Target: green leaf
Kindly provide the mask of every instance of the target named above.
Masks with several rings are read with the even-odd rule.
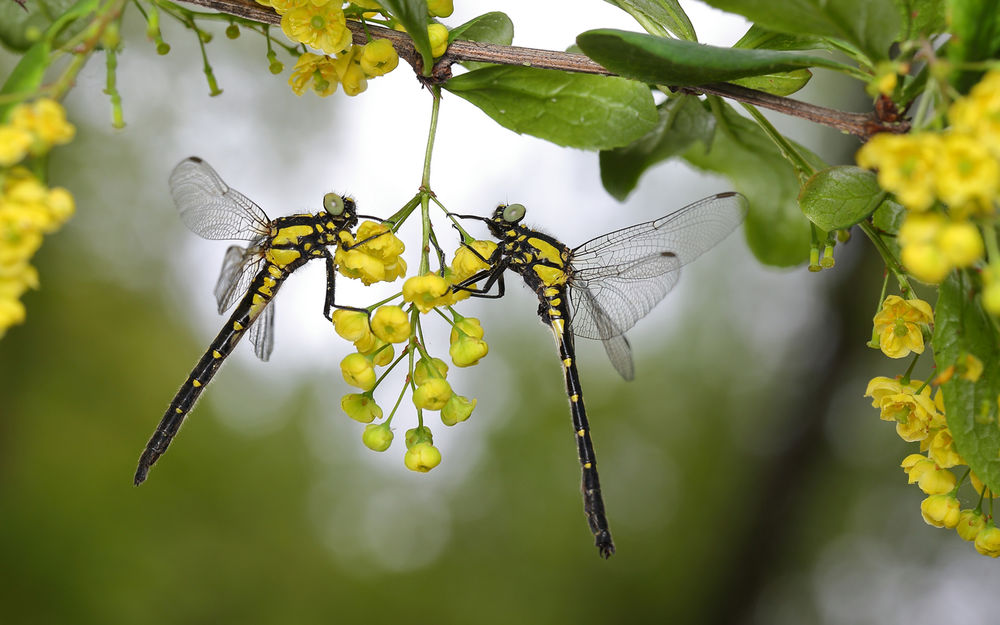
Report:
[[[984,371],[978,381],[973,382],[956,375],[942,386],[946,418],[956,449],[972,470],[994,492],[1000,492],[1000,431],[997,416],[1000,387],[1000,356],[996,348],[1000,341],[996,328],[982,308],[980,297],[974,296],[969,275],[964,272],[954,272],[941,286],[935,312],[935,324],[933,342],[935,360],[938,370],[942,371],[970,354],[982,361]]]
[[[733,48],[756,49],[787,50],[830,49],[830,45],[824,38],[818,37],[783,33],[768,30],[754,23],[747,31],[741,39],[734,44]]]
[[[41,84],[50,61],[51,48],[47,39],[42,38],[30,47],[12,71],[0,90],[0,95],[30,93],[36,91]],[[16,101],[12,101],[5,104],[0,103],[0,120],[6,120],[9,111],[19,103]]]
[[[577,43],[588,56],[611,71],[626,77],[654,84],[681,85],[696,85],[788,71],[815,66],[828,67],[843,67],[838,63],[820,57],[791,52],[724,48],[611,29],[599,29],[586,32],[577,37]]]
[[[868,217],[882,202],[886,194],[878,185],[874,173],[854,166],[836,166],[817,172],[807,181],[799,195],[799,204],[804,215],[824,231],[828,231],[848,228]]]
[[[681,95],[666,101],[658,107],[659,120],[655,127],[645,135],[629,145],[611,150],[605,150],[600,153],[600,166],[602,182],[606,190],[619,201],[624,200],[636,186],[641,175],[654,164],[680,154],[696,141],[710,143],[715,120],[704,108],[696,96]]]
[[[780,96],[786,96],[796,92],[805,86],[812,77],[812,73],[806,69],[800,69],[789,72],[782,72],[732,80],[730,83]]]
[[[46,0],[46,2],[28,2],[27,11],[13,1],[0,1],[0,42],[15,51],[25,51],[38,41],[39,35],[46,33],[49,38],[49,45],[55,45],[54,38],[69,22],[92,12],[96,9],[96,3],[92,0]],[[63,33],[62,39],[77,33],[85,25],[81,23],[79,27],[70,29]],[[53,24],[59,24],[56,29],[52,30]]]
[[[453,29],[449,33],[449,41],[462,40],[491,43],[501,45],[510,45],[513,39],[514,27],[509,17],[501,12],[491,12],[476,17]]]
[[[1000,0],[949,0],[952,36],[947,46],[949,60],[956,64],[990,60],[1000,56]],[[957,71],[951,81],[960,93],[965,93],[982,77],[983,71]]]
[[[454,77],[444,84],[445,89],[477,106],[501,125],[515,132],[532,135],[560,145],[585,149],[607,149],[626,145],[645,134],[657,123],[657,113],[650,91],[645,85],[619,77],[579,74],[520,66],[491,66]]]
[[[474,18],[450,31],[449,36],[449,42],[457,40],[463,40],[496,44],[501,45],[511,45],[513,38],[513,25],[509,17],[501,12],[490,12]],[[461,64],[471,70],[493,65],[489,63],[466,61]]]
[[[400,22],[412,40],[416,49],[422,58],[423,70],[424,75],[428,75],[434,63],[427,31],[428,21],[428,13],[426,0],[380,0],[380,4],[394,17]]]
[[[745,225],[748,245],[760,262],[775,266],[794,266],[807,260],[811,238],[811,227],[798,205],[799,182],[793,169],[769,137],[753,122],[739,115],[727,104],[723,104],[710,147],[698,142],[684,154],[684,158],[695,167],[723,174],[731,180],[734,187],[749,199],[750,209]],[[812,161],[820,160],[800,146],[796,147]]]
[[[875,210],[872,216],[874,227],[885,233],[892,235],[897,235],[905,217],[905,210],[903,206],[886,195],[879,207]]]
[[[856,47],[872,61],[887,59],[891,44],[895,41],[900,28],[900,16],[892,0],[771,0],[765,3],[758,0],[706,0],[707,4],[726,11],[742,15],[752,22],[767,29],[797,35],[814,35],[842,40]]]
[[[928,37],[945,32],[947,28],[946,9],[946,0],[894,0],[901,17],[901,24],[900,41],[914,41],[922,37]]]
[[[698,41],[694,28],[685,12],[677,0],[605,0],[617,6],[634,17],[639,24],[649,33],[663,37],[672,34],[680,39],[691,41]]]

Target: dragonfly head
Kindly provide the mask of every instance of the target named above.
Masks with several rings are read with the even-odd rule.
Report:
[[[523,204],[501,204],[495,210],[488,224],[491,234],[498,238],[503,238],[503,232],[507,231],[513,226],[519,223],[524,217],[526,210]]]
[[[326,211],[334,220],[345,228],[352,228],[356,225],[358,218],[356,211],[356,205],[353,198],[339,195],[335,193],[327,193],[323,199],[323,206]]]

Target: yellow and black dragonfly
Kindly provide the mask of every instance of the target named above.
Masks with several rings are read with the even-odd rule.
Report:
[[[326,259],[327,281],[324,315],[330,319],[334,307],[335,258],[327,247],[341,244],[337,233],[353,228],[359,219],[353,199],[332,193],[323,197],[324,213],[298,214],[271,220],[258,205],[226,184],[211,166],[198,157],[189,157],[176,166],[169,179],[171,193],[182,220],[191,231],[209,240],[248,240],[248,246],[235,245],[228,248],[214,292],[220,314],[239,302],[228,320],[175,396],[141,455],[133,481],[137,486],[146,479],[149,469],[165,451],[198,398],[244,334],[248,334],[258,357],[266,362],[273,348],[274,308],[271,300],[289,275],[311,259]]]
[[[455,287],[481,297],[501,297],[504,293],[503,271],[509,269],[520,275],[539,298],[538,314],[553,333],[560,353],[581,468],[584,510],[600,554],[607,559],[615,551],[607,520],[577,365],[573,335],[601,340],[616,371],[628,381],[635,377],[630,345],[624,334],[677,284],[681,268],[720,242],[742,222],[748,208],[744,196],[730,192],[705,198],[656,220],[616,230],[571,249],[553,237],[521,225],[526,209],[521,204],[499,205],[490,218],[468,215],[455,216],[483,220],[499,244],[491,257],[482,259],[491,266]],[[481,288],[473,288],[472,283],[485,280]]]

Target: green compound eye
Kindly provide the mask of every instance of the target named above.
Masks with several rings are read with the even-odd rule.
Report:
[[[329,193],[324,196],[323,203],[324,208],[329,214],[337,216],[343,214],[344,210],[344,201],[342,197],[334,193]]]
[[[523,204],[512,204],[505,207],[502,215],[504,220],[512,223],[517,222],[523,218],[526,210]]]

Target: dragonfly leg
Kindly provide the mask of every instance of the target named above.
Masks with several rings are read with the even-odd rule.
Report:
[[[323,313],[326,318],[332,321],[332,316],[334,309],[342,309],[363,312],[367,315],[371,313],[366,309],[348,306],[338,305],[335,302],[335,288],[336,266],[333,255],[327,250],[324,254],[326,261],[327,277],[326,294]]]
[[[474,297],[493,299],[501,298],[505,292],[505,287],[503,276],[504,266],[499,266],[491,269],[484,270],[468,278],[458,285],[453,285],[451,288],[456,291],[465,291]],[[476,288],[468,286],[483,278],[489,278],[482,288]],[[497,293],[493,294],[488,293],[495,283],[497,286]]]

